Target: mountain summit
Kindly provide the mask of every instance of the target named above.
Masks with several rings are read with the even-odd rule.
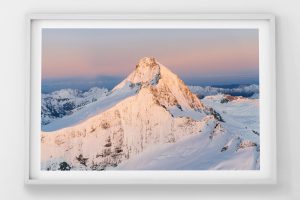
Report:
[[[146,84],[144,83],[149,83],[153,81],[160,76],[160,67],[159,63],[156,62],[155,58],[144,57],[146,58],[142,58],[136,66],[134,71],[124,80],[113,89],[114,90],[120,88],[124,86],[126,82],[130,82],[135,84],[137,83]]]
[[[204,108],[203,104],[200,101],[190,90],[180,78],[166,67],[159,63],[155,58],[145,57],[140,60],[136,66],[135,70],[124,80],[113,89],[113,91],[119,89],[123,87],[128,83],[136,84],[141,85],[142,89],[147,88],[153,95],[156,100],[162,105],[166,107],[176,106],[182,110],[186,110],[191,109],[196,110],[200,110]]]

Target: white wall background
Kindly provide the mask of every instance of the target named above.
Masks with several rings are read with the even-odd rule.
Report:
[[[1,136],[0,143],[0,199],[46,199],[65,200],[70,198],[75,199],[198,199],[237,199],[250,200],[270,199],[274,200],[289,199],[300,199],[300,129],[299,125],[300,73],[300,24],[300,3],[296,0],[253,0],[249,1],[233,0],[146,0],[45,0],[0,0],[0,95]],[[276,15],[277,19],[277,103],[278,116],[277,121],[278,159],[278,184],[273,186],[145,186],[24,186],[23,177],[24,154],[23,150],[24,132],[24,93],[26,48],[25,43],[25,14],[34,12],[73,12],[80,13],[95,12],[99,13],[118,12],[189,12],[212,13],[272,13]]]

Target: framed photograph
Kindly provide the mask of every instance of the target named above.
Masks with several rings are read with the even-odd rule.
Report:
[[[31,184],[272,184],[276,183],[276,97],[275,64],[275,16],[267,14],[158,14],[98,15],[64,14],[33,14],[28,16],[28,59],[26,79],[26,157],[25,182]]]

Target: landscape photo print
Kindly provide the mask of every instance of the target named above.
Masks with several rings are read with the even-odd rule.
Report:
[[[260,170],[260,125],[259,30],[254,28],[196,28],[192,29],[160,28],[43,28],[41,44],[41,97],[40,170],[45,171],[73,171],[152,170]]]

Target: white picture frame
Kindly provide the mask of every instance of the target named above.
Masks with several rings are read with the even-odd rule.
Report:
[[[25,85],[26,95],[25,99],[26,103],[25,130],[25,183],[28,184],[275,184],[276,182],[276,108],[276,79],[275,56],[275,17],[271,14],[112,14],[108,15],[104,14],[31,14],[26,17],[27,29],[27,46],[26,81]],[[173,25],[180,22],[183,26],[192,27],[194,22],[203,21],[213,24],[221,21],[223,25],[220,27],[228,27],[227,22],[239,22],[241,27],[246,27],[251,26],[259,28],[260,32],[264,33],[260,39],[260,56],[264,55],[263,60],[260,60],[260,89],[262,98],[262,102],[260,112],[262,132],[261,137],[261,160],[262,166],[260,170],[256,171],[145,171],[111,171],[96,175],[92,172],[46,172],[40,173],[39,166],[35,166],[40,155],[36,151],[39,147],[34,146],[41,139],[37,137],[40,122],[34,114],[39,112],[40,90],[39,80],[40,74],[40,36],[38,33],[44,26],[55,27],[71,27],[77,24],[81,27],[97,26],[99,21],[106,22],[106,26],[109,27],[111,22],[119,22],[111,26],[126,27],[129,23],[132,27],[136,23],[153,21],[160,22],[172,21]],[[167,25],[162,23],[161,26]]]

